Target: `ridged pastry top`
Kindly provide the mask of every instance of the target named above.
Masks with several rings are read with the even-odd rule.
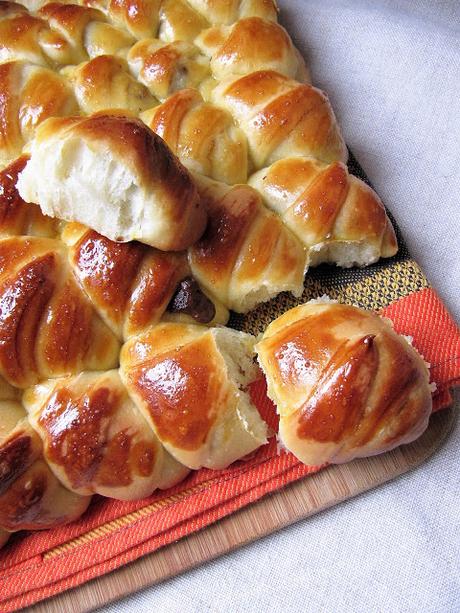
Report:
[[[195,42],[205,54],[211,58],[210,67],[215,78],[221,80],[231,76],[244,75],[261,70],[274,70],[291,78],[295,78],[301,81],[308,81],[308,73],[303,59],[295,48],[289,36],[282,26],[273,21],[269,21],[256,17],[252,17],[240,20],[231,26],[223,26],[211,28],[202,32]]]
[[[180,282],[191,276],[190,270],[185,253],[162,252],[137,242],[116,243],[97,233],[78,224],[68,224],[63,234],[63,240],[69,245],[69,258],[73,271],[92,303],[112,330],[121,338],[128,338],[157,323],[170,307],[170,303],[181,287]],[[211,301],[197,288],[195,296],[189,294],[188,303],[181,310],[176,303],[175,311],[187,311],[197,322],[208,323],[214,318],[215,310]]]
[[[209,75],[209,60],[199,50],[195,45],[184,41],[176,41],[166,44],[158,39],[148,38],[138,42],[128,52],[127,59],[131,70],[138,80],[146,86],[154,96],[161,100],[165,99],[176,91],[190,87],[197,87]]]
[[[308,248],[335,242],[365,242],[368,247],[373,249],[373,259],[392,256],[397,252],[397,243],[393,227],[377,194],[361,180],[349,174],[345,164],[338,162],[328,165],[306,158],[286,158],[256,173],[250,180],[250,184],[260,191],[265,203],[273,210],[280,215],[289,228],[297,235]]]
[[[258,192],[246,185],[237,185],[230,188],[211,183],[200,190],[209,213],[209,223],[203,236],[189,251],[189,258],[192,271],[195,277],[224,303],[237,312],[246,312],[258,302],[266,300],[282,291],[291,291],[297,295],[302,294],[304,273],[306,266],[306,253],[300,242],[278,217],[263,206]]]
[[[404,337],[398,336],[389,323],[374,313],[346,305],[312,302],[290,310],[269,325],[256,348],[260,362],[267,377],[270,397],[276,402],[280,417],[280,437],[285,446],[306,464],[320,464],[324,462],[345,462],[354,458],[380,453],[416,439],[426,428],[432,405],[428,369],[420,356]]]
[[[242,388],[255,378],[256,371],[252,360],[254,339],[250,335],[226,329],[208,329],[198,326],[170,323],[163,323],[128,341],[122,349],[120,361],[121,376],[131,396],[141,409],[162,443],[175,458],[191,468],[224,468],[232,462],[255,449],[266,441],[266,428],[254,407],[250,406]],[[240,359],[236,365],[234,359]]]
[[[28,160],[27,156],[21,156],[1,171],[0,172],[0,238],[12,236],[23,235],[41,236],[51,238],[57,235],[60,221],[46,216],[42,214],[40,208],[36,205],[26,203],[19,195],[16,186],[19,174],[24,168]]]
[[[251,154],[255,167],[259,168],[288,156],[310,156],[326,162],[339,161],[346,161],[347,157],[346,147],[327,97],[323,92],[309,85],[302,84],[274,71],[266,70],[251,73],[245,76],[222,81],[212,92],[212,101],[230,111],[247,137]]]
[[[163,138],[170,148],[189,169],[219,181],[230,184],[241,183],[247,181],[248,165],[247,141],[244,134],[236,125],[231,115],[225,110],[205,101],[196,89],[183,89],[171,96],[162,104],[142,114],[142,118],[153,131]]]
[[[89,114],[109,109],[115,109],[126,110],[134,114],[138,114],[142,111],[156,104],[156,100],[150,93],[147,88],[136,80],[129,72],[126,63],[123,59],[108,55],[101,55],[76,67],[66,69],[64,73],[74,87],[76,97],[81,109],[85,114]]]
[[[90,501],[90,497],[83,497],[68,491],[62,486],[44,461],[41,441],[27,419],[25,411],[18,401],[7,400],[0,398],[0,411],[2,418],[0,426],[0,525],[8,531],[15,531],[19,529],[43,529],[71,521],[80,516],[86,509]]]
[[[115,338],[97,316],[81,291],[66,264],[66,257],[62,242],[52,239],[29,237],[13,237],[0,241],[0,374],[11,384],[21,388],[34,384],[43,378],[54,377],[85,369],[106,369],[116,365],[119,347]]]
[[[46,382],[28,390],[24,396],[24,402],[33,425],[42,438],[46,460],[67,488],[82,495],[97,493],[124,499],[137,499],[150,495],[161,483],[162,466],[165,460],[165,453],[155,435],[129,397],[116,370],[103,373],[83,373],[78,376]],[[183,477],[187,470],[177,464],[177,477]]]

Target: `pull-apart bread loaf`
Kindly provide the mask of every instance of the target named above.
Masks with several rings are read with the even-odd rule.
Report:
[[[248,334],[225,328],[211,328],[171,323],[165,323],[151,328],[145,333],[127,342],[121,352],[121,374],[129,392],[169,453],[183,464],[194,469],[202,467],[217,469],[226,467],[236,460],[256,449],[267,441],[267,428],[251,401],[246,388],[257,376],[257,368],[253,360],[255,338]]]
[[[265,444],[270,431],[250,399],[248,387],[260,375],[255,352],[266,375],[270,396],[279,407],[281,442],[305,463],[339,462],[379,452],[414,439],[426,426],[431,406],[427,367],[413,348],[377,315],[338,304],[310,304],[293,309],[271,324],[258,344],[253,336],[224,327],[231,309],[242,314],[285,291],[301,297],[307,268],[326,261],[344,266],[367,265],[398,250],[393,228],[376,193],[346,170],[347,150],[327,95],[310,84],[307,66],[286,31],[278,23],[274,0],[81,0],[76,3],[23,0],[23,5],[0,1],[0,441],[0,545],[16,530],[48,528],[76,519],[85,511],[93,493],[123,500],[139,499],[180,482],[192,468],[223,469]]]
[[[84,224],[115,241],[138,240],[163,250],[181,250],[193,244],[202,234],[206,223],[206,214],[195,185],[188,172],[169,150],[162,140],[139,120],[116,114],[98,114],[85,118],[52,118],[41,124],[30,148],[30,159],[20,176],[17,185],[20,196],[27,202],[38,203],[45,214]]]
[[[269,396],[275,402],[280,418],[279,436],[283,445],[305,463],[311,465],[346,462],[355,458],[378,454],[414,440],[426,429],[432,406],[428,366],[407,339],[394,331],[390,322],[373,313],[350,306],[330,302],[312,301],[292,309],[271,323],[256,347],[259,361],[267,378]]]

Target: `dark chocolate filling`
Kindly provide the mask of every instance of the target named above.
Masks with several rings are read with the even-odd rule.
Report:
[[[172,313],[183,313],[191,316],[196,321],[203,324],[209,323],[215,316],[216,311],[215,306],[211,300],[204,294],[196,281],[193,277],[187,277],[181,281],[168,305],[167,310]]]

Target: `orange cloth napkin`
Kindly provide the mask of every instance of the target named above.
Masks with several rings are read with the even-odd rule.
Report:
[[[277,452],[276,441],[272,441],[249,458],[222,471],[201,470],[192,474],[183,482],[167,492],[159,492],[145,500],[125,503],[96,497],[85,515],[78,521],[55,530],[14,535],[0,553],[0,610],[6,612],[27,606],[106,573],[206,526],[267,494],[320,469],[303,465],[290,454]],[[398,332],[412,336],[417,349],[431,365],[432,380],[437,384],[437,390],[434,396],[434,411],[451,404],[449,389],[460,382],[460,332],[439,298],[432,289],[427,288],[400,299],[383,310],[382,314],[392,319]],[[251,394],[260,412],[274,430],[277,426],[277,418],[273,406],[266,396],[265,382],[261,380],[252,385]]]

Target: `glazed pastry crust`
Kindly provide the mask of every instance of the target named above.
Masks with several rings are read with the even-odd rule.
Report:
[[[347,462],[355,458],[378,454],[415,440],[427,427],[432,405],[428,368],[422,358],[403,336],[397,334],[388,320],[384,320],[375,313],[350,306],[329,302],[313,301],[290,310],[270,324],[256,347],[259,362],[267,378],[269,396],[275,402],[280,418],[280,441],[305,464],[316,465]]]

